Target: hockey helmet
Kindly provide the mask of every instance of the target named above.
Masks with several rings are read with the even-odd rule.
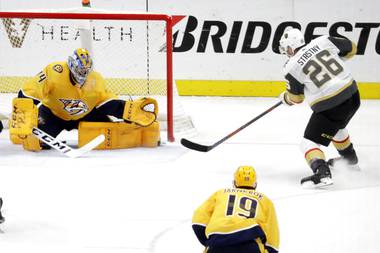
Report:
[[[251,166],[239,166],[235,172],[234,175],[234,183],[235,187],[239,188],[240,187],[252,188],[255,189],[257,185],[256,178],[256,173],[253,167]]]
[[[300,30],[296,28],[290,28],[292,29],[285,30],[279,42],[279,50],[281,54],[286,54],[291,57],[294,51],[294,50],[304,45],[305,45],[305,41],[304,36]],[[289,54],[289,47],[291,50],[292,54]]]
[[[77,48],[72,55],[68,57],[68,65],[73,77],[77,83],[81,85],[82,86],[85,82],[88,75],[92,70],[93,64],[93,62],[87,49],[81,48]]]

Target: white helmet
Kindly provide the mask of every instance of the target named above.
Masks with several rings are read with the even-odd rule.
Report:
[[[288,47],[292,49],[292,51],[304,45],[305,45],[305,41],[304,36],[300,30],[296,28],[292,28],[285,31],[284,32],[280,40],[279,44],[279,50],[281,54],[287,54],[288,56]]]

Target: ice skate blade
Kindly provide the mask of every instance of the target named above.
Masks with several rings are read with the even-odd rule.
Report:
[[[333,180],[330,178],[322,178],[320,183],[316,184],[313,184],[315,183],[311,181],[307,181],[301,184],[302,187],[306,189],[310,189],[323,188],[329,186],[333,184]]]

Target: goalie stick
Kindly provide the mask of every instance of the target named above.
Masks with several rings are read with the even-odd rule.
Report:
[[[193,142],[188,140],[184,138],[181,139],[181,144],[186,147],[190,149],[202,152],[207,152],[213,149],[225,141],[250,125],[283,103],[280,100],[279,102],[272,106],[262,113],[243,125],[237,129],[221,139],[215,143],[211,145],[204,145]]]
[[[63,154],[71,158],[76,158],[82,156],[86,153],[94,149],[95,148],[105,140],[105,136],[102,134],[96,137],[92,140],[82,147],[77,149],[73,148],[53,137],[48,134],[42,130],[38,128],[34,127],[31,132],[40,140],[45,143],[49,146],[57,150]],[[0,112],[0,119],[9,119],[8,115],[3,112]]]
[[[31,132],[40,140],[51,147],[57,150],[63,154],[71,158],[75,158],[79,157],[92,150],[100,144],[105,140],[105,136],[102,134],[96,137],[85,145],[78,149],[72,148],[66,144],[51,136],[45,132],[38,128],[34,127]]]
[[[38,128],[34,127],[31,132],[40,140],[49,146],[57,150],[63,154],[71,158],[76,158],[82,156],[86,153],[94,149],[95,148],[105,140],[105,136],[102,134],[96,137],[85,145],[78,149],[72,148],[63,142],[58,140],[58,139],[51,136],[42,130]],[[9,116],[5,113],[4,112],[0,112],[0,120],[5,119],[9,119]]]

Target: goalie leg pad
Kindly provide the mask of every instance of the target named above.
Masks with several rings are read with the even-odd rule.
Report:
[[[160,126],[158,121],[154,121],[152,124],[147,127],[143,127],[142,130],[142,142],[141,146],[146,147],[155,147],[159,145],[160,139]]]
[[[12,134],[10,132],[9,138],[10,136],[10,141],[14,144],[19,145],[17,144],[22,144],[22,140],[23,141],[18,135]]]
[[[153,123],[156,119],[158,114],[158,105],[156,100],[152,98],[148,98],[144,97],[145,98],[141,98],[134,101],[126,101],[123,113],[123,119],[129,122],[132,122],[137,124],[141,126],[148,126]]]
[[[38,127],[38,110],[32,99],[26,98],[14,98],[12,102],[12,115],[10,123],[10,128],[9,132],[10,134],[10,140],[15,144],[22,144],[25,150],[36,151],[42,150],[39,141],[32,133],[33,127]]]
[[[32,134],[30,134],[22,141],[23,147],[25,150],[32,151],[40,151],[42,148],[40,144],[40,142],[37,137],[36,137]]]
[[[104,134],[105,140],[103,143],[96,147],[96,149],[118,149],[138,147],[144,146],[145,147],[155,147],[158,145],[160,137],[159,136],[159,123],[155,122],[147,127],[143,127],[133,124],[122,122],[80,122],[78,130],[78,143],[79,147],[81,147],[94,138],[100,134]]]

